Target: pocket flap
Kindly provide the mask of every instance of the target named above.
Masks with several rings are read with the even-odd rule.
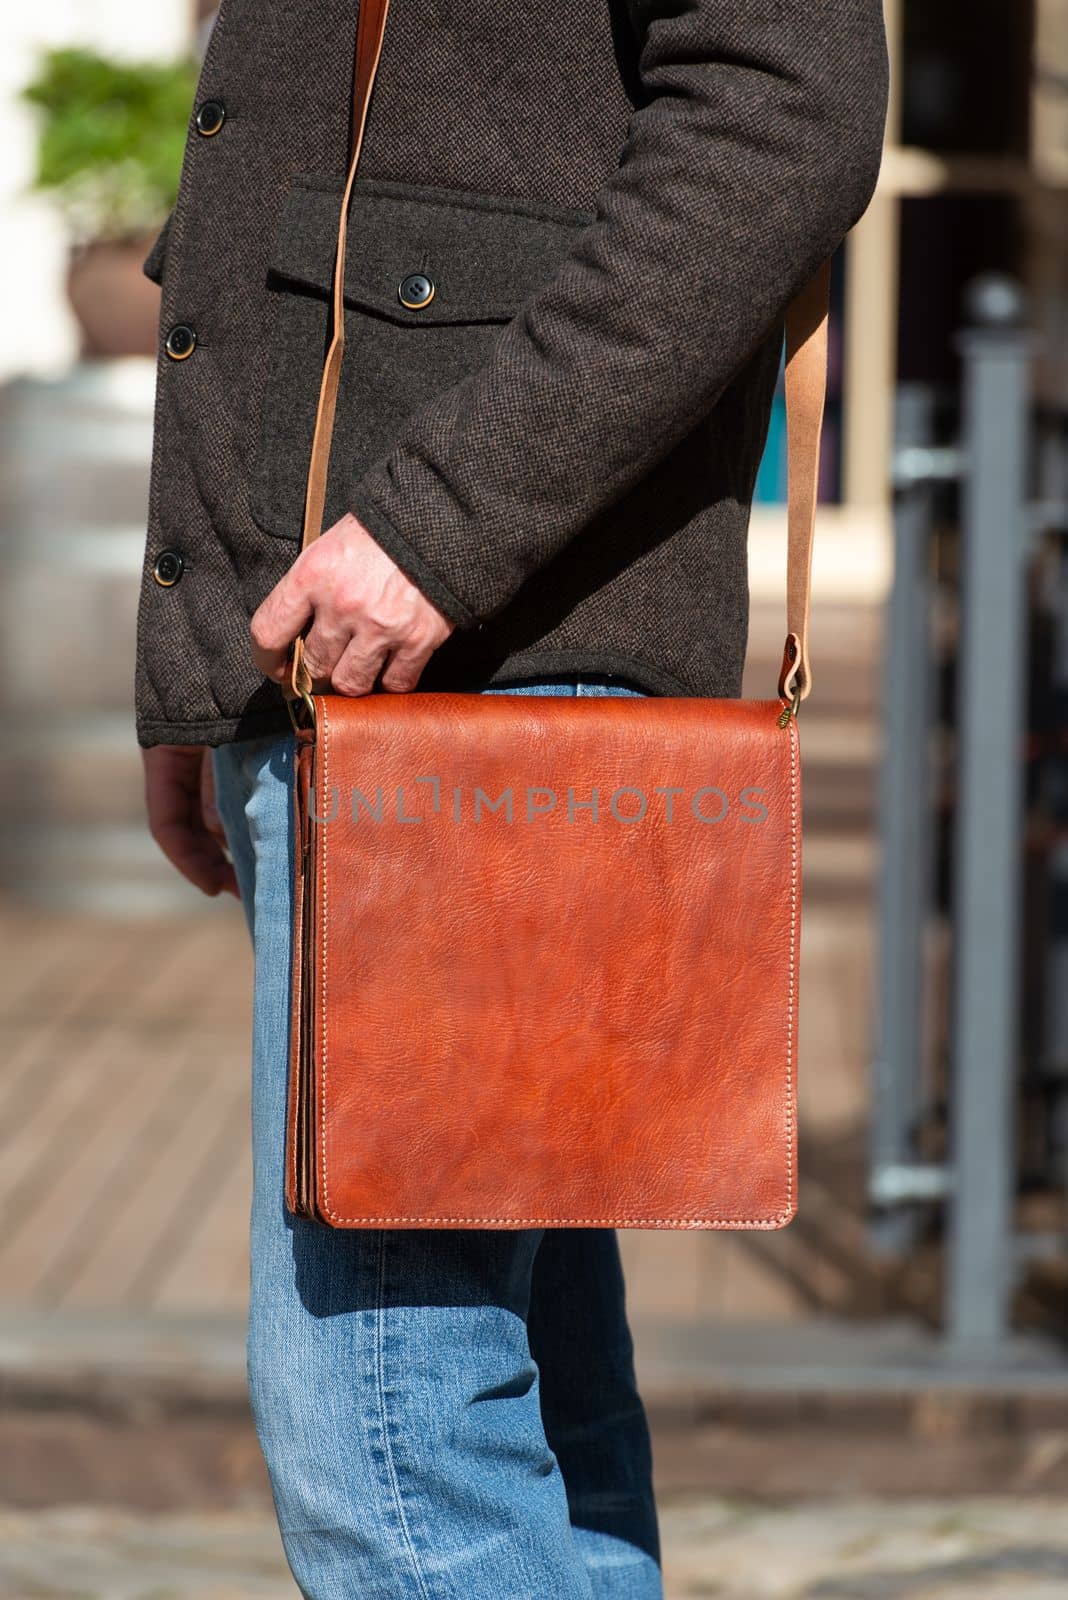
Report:
[[[509,321],[525,299],[538,289],[566,253],[576,233],[593,220],[592,214],[433,188],[363,179],[354,188],[349,218],[345,300],[407,324]],[[342,188],[331,180],[298,177],[286,197],[275,237],[270,270],[273,277],[327,294],[332,282]],[[419,309],[409,309],[400,302],[399,289],[403,279],[418,272],[433,282],[433,299]]]
[[[172,210],[165,220],[159,233],[142,265],[143,274],[157,285],[161,285],[162,281],[174,211]]]

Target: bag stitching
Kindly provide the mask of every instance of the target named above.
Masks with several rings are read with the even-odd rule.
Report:
[[[293,1113],[291,1121],[287,1114],[287,1132],[292,1148],[290,1152],[291,1186],[295,1205],[299,1200],[299,1181],[297,1125],[297,1100],[300,1088],[300,1066],[304,1047],[303,1030],[304,997],[303,992],[303,937],[304,903],[308,890],[306,870],[301,851],[303,828],[300,818],[300,808],[296,798],[300,777],[299,749],[294,749],[294,785],[293,818],[297,829],[296,854],[299,864],[298,892],[295,897],[293,939],[290,1007],[291,1051],[291,1071],[296,1068],[291,1092],[293,1096]],[[296,1036],[295,1047],[292,1035],[295,1031]]]
[[[799,742],[795,719],[791,718],[789,728],[791,752],[791,908],[790,957],[787,1024],[786,1107],[787,1210],[784,1215],[791,1214],[796,1204],[795,1187],[796,1087],[794,1025],[794,1013],[797,991],[799,867],[798,854],[798,806]]]
[[[324,838],[322,854],[322,891],[321,914],[322,938],[322,1013],[318,1025],[321,1030],[322,1084],[320,1092],[321,1114],[321,1161],[324,1211],[336,1222],[341,1221],[329,1206],[329,1184],[327,1158],[326,1092],[328,1072],[328,1032],[326,1021],[328,1014],[327,1002],[328,984],[328,852]],[[329,719],[324,701],[320,701],[323,726],[323,787],[319,802],[319,815],[325,815],[325,797],[328,791],[329,735]]]

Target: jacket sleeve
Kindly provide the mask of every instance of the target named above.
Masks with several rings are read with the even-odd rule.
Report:
[[[411,417],[388,452],[365,472],[355,489],[350,508],[413,581],[459,626],[473,625],[502,608],[524,580],[648,470],[707,413],[801,287],[862,214],[876,185],[888,87],[881,0],[628,0],[638,51],[641,97],[631,117],[620,163],[597,197],[595,216],[554,273],[505,328],[486,364]]]

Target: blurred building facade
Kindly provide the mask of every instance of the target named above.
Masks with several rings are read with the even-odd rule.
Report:
[[[893,72],[884,161],[877,192],[867,213],[846,243],[833,284],[831,364],[822,493],[827,504],[816,556],[816,586],[829,593],[880,595],[889,573],[889,520],[896,398],[902,385],[925,386],[947,412],[942,424],[952,431],[961,368],[953,337],[964,320],[964,286],[982,272],[1007,272],[1023,286],[1037,340],[1038,399],[1062,407],[1068,394],[1068,3],[1056,0],[884,0]],[[761,476],[754,522],[758,593],[770,592],[778,562],[778,542],[762,561],[761,537],[777,520],[761,508],[782,501],[785,471],[784,412],[780,395]]]

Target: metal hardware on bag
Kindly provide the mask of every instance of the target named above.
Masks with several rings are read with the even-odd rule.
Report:
[[[303,635],[294,641],[292,656],[289,663],[289,692],[285,694],[287,708],[294,731],[298,734],[309,729],[314,733],[317,721],[314,703],[311,692],[313,683],[303,657]],[[308,718],[307,724],[303,726],[298,719],[296,704],[298,700],[302,701]]]
[[[314,701],[310,694],[305,689],[301,689],[292,697],[286,696],[287,709],[295,734],[310,728],[313,732],[316,728],[316,715]],[[303,703],[308,719],[307,723],[301,723],[296,708],[299,701]]]
[[[777,720],[778,726],[782,728],[787,728],[792,718],[796,719],[801,699],[800,687],[795,685],[790,704],[784,707]]]

